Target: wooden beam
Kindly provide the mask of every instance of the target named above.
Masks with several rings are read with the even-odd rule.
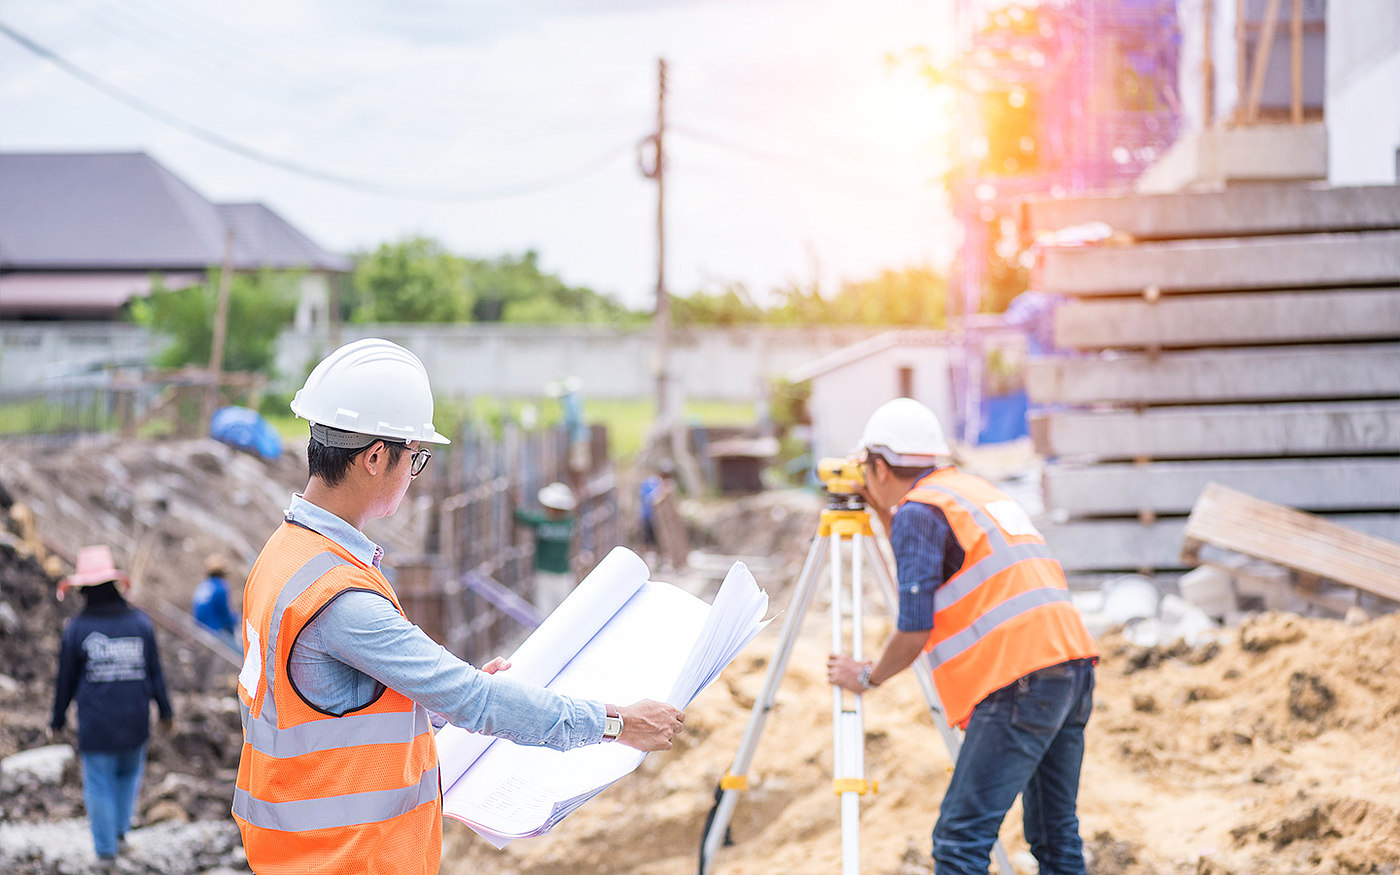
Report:
[[[1302,0],[1292,0],[1291,31],[1291,122],[1296,125],[1303,124],[1303,27]]]
[[[1280,0],[1269,0],[1262,23],[1262,30],[1255,46],[1245,117],[1246,123],[1255,123],[1258,119],[1258,111],[1275,33],[1280,4]]]
[[[1191,561],[1201,545],[1211,545],[1355,587],[1400,602],[1400,544],[1363,533],[1316,516],[1259,499],[1214,483],[1208,486],[1188,518],[1184,533],[1183,560]]]
[[[1105,403],[1155,404],[1380,398],[1400,398],[1400,342],[1369,345],[1298,347],[1064,358],[1033,359],[1027,367],[1026,382],[1029,398],[1037,404],[1082,404]]]
[[[1144,300],[1100,300],[1072,301],[1057,307],[1054,316],[1055,345],[1064,348],[1086,350],[1117,348],[1166,349],[1188,347],[1400,339],[1400,288],[1378,288],[1273,292],[1250,292],[1166,297],[1152,303]]]
[[[1031,431],[1037,451],[1048,456],[1103,460],[1158,460],[1400,453],[1400,400],[1317,404],[1235,405],[1160,408],[1142,411],[1056,412],[1032,417]]]

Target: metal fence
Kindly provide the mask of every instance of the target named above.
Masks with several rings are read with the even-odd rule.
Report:
[[[534,505],[537,490],[552,481],[569,483],[578,498],[572,568],[578,580],[620,539],[617,482],[606,448],[606,432],[599,426],[593,427],[587,451],[570,453],[568,434],[563,427],[530,433],[508,424],[498,437],[483,426],[460,426],[431,487],[433,524],[426,539],[427,554],[398,561],[396,587],[408,616],[451,651],[476,663],[511,652],[539,619],[533,576],[533,542],[529,530],[515,522],[514,510]]]

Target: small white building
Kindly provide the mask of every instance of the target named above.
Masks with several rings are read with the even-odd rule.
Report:
[[[787,379],[795,383],[811,382],[808,409],[812,419],[814,457],[844,456],[858,441],[866,420],[880,404],[897,397],[913,397],[934,411],[951,437],[955,431],[956,413],[952,371],[954,357],[950,350],[950,334],[943,331],[910,329],[889,331],[826,355],[787,373]]]

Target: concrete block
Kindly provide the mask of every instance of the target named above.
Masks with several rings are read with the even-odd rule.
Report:
[[[1183,134],[1161,159],[1146,170],[1135,183],[1135,190],[1149,194],[1182,191],[1193,188],[1216,188],[1243,183],[1305,182],[1326,180],[1327,176],[1328,146],[1326,125],[1320,123],[1299,125],[1257,125],[1189,131]]]
[[[1042,290],[1052,293],[1076,296],[1140,294],[1150,288],[1166,293],[1193,291],[1308,288],[1400,283],[1400,230],[1357,233],[1318,234],[1157,243],[1132,246],[1105,245],[1046,249],[1043,259]]]
[[[1042,471],[1044,507],[1074,516],[1129,516],[1147,510],[1158,515],[1188,514],[1207,483],[1214,482],[1271,502],[1313,512],[1376,510],[1400,511],[1400,458],[1364,457],[1167,462],[1145,464],[1113,463],[1090,465],[1050,463]]]
[[[1037,521],[1037,525],[1046,539],[1051,551],[1069,574],[1080,575],[1099,572],[1141,572],[1149,570],[1186,570],[1180,557],[1185,529],[1185,518],[1156,519],[1150,526],[1135,520],[1112,519],[1102,520]],[[1400,542],[1400,514],[1350,514],[1323,517],[1361,533]]]
[[[1298,292],[1261,292],[1166,296],[1152,303],[1144,300],[1087,300],[1070,302],[1057,307],[1054,318],[1055,343],[1062,348],[1087,350],[1102,349],[1169,349],[1177,347],[1238,346],[1307,342],[1361,341],[1400,338],[1400,288],[1310,290]]]
[[[1034,416],[1030,427],[1036,450],[1045,455],[1071,459],[1122,460],[1222,459],[1244,457],[1279,457],[1357,453],[1400,453],[1400,400],[1319,404],[1238,405],[1157,408],[1140,411],[1058,412]]]
[[[1030,361],[1027,371],[1027,389],[1031,401],[1041,404],[1143,403],[1156,404],[1331,399],[1337,398],[1400,397],[1400,342],[1364,345],[1186,352],[1151,355],[1110,355],[1070,358],[1044,358]]]
[[[1222,618],[1231,612],[1237,610],[1238,605],[1231,575],[1223,569],[1208,565],[1203,565],[1184,574],[1178,581],[1178,587],[1184,599],[1214,618]]]
[[[1255,185],[1210,192],[1126,195],[1088,198],[1030,200],[1021,205],[1021,224],[1024,242],[1030,244],[1037,234],[1094,222],[1104,222],[1114,230],[1141,240],[1248,236],[1268,234],[1400,229],[1400,185],[1343,187],[1309,184],[1287,185]]]

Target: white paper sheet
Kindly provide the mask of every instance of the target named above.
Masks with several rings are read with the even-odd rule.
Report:
[[[667,583],[647,581],[645,564],[632,551],[616,547],[512,656],[511,676],[573,696],[628,704],[647,697],[685,707],[763,627],[768,600],[741,562],[732,567],[712,606]],[[601,744],[562,752],[481,737],[452,726],[437,734],[446,814],[463,821],[499,848],[518,837],[543,834],[572,811],[640,764],[645,754],[623,745]]]

